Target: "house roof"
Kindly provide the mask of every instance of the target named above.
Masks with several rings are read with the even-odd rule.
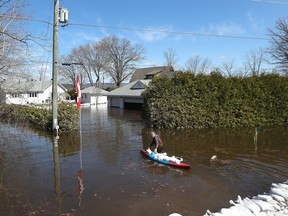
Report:
[[[106,91],[97,87],[93,86],[89,86],[91,87],[88,87],[84,89],[81,90],[81,93],[84,94],[99,95],[105,95],[109,92],[107,91]]]
[[[7,92],[13,93],[14,92],[43,92],[49,87],[52,85],[52,81],[51,80],[43,81],[37,81],[21,82],[17,82],[9,80],[10,81],[6,81],[1,84],[1,89],[2,89]],[[66,88],[60,84],[58,84],[60,87],[66,91]]]
[[[173,73],[174,71],[173,67],[163,66],[158,66],[160,67],[156,67],[144,68],[136,69],[133,73],[132,78],[131,76],[130,82],[133,82],[137,80],[144,80],[147,75],[153,75],[153,76],[158,74],[161,75],[169,75]]]
[[[108,92],[107,96],[123,96],[128,97],[130,96],[135,97],[140,97],[145,88],[145,86],[149,86],[148,85],[151,80],[145,79],[147,80],[138,80],[131,82],[124,86],[118,88],[110,92]]]

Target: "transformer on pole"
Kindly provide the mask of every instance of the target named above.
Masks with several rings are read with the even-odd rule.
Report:
[[[68,23],[69,13],[67,9],[65,8],[59,8],[59,23],[63,23],[66,24]]]

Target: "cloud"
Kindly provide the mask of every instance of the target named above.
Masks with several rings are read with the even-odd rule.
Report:
[[[41,78],[43,80],[47,80],[51,79],[52,72],[52,68],[50,67],[53,65],[42,63],[42,65],[35,65],[31,67],[33,69],[31,70],[34,76],[34,78]]]
[[[162,40],[167,38],[171,36],[171,35],[173,36],[175,40],[179,40],[179,34],[177,39],[175,36],[176,35],[171,34],[171,32],[174,32],[173,28],[168,26],[163,26],[161,27],[156,27],[138,28],[139,31],[136,32],[137,37],[146,42],[153,42]]]
[[[161,65],[161,63],[157,61],[144,61],[141,65],[141,67],[155,67]]]
[[[49,64],[50,65],[46,64],[42,64],[44,65],[32,66],[32,68],[33,70],[38,71],[46,71],[47,69],[50,70],[51,69],[51,65]]]
[[[209,27],[209,31],[211,34],[224,35],[240,35],[244,33],[245,31],[238,25],[233,22],[229,21],[231,22],[226,22],[214,25],[211,24]]]
[[[246,16],[248,21],[250,25],[253,30],[262,30],[263,28],[264,25],[265,27],[263,20],[258,18],[256,18],[254,14],[250,12],[249,12],[245,14],[247,15]]]
[[[100,38],[94,32],[90,31],[89,32],[81,29],[79,29],[73,30],[75,29],[62,33],[61,37],[59,37],[59,42],[60,48],[59,46],[60,55],[67,54],[74,48],[85,45],[89,43],[93,43],[98,41]]]
[[[75,37],[75,41],[82,41],[82,44],[84,40],[85,43],[83,44],[90,43],[92,42],[93,43],[98,41],[102,38],[99,38],[96,34],[89,32],[87,33],[83,31],[81,32],[76,33],[77,37],[76,39]]]
[[[147,42],[152,42],[162,40],[168,37],[168,33],[164,32],[160,32],[162,31],[158,29],[157,31],[156,29],[154,30],[149,31],[145,31],[137,32],[136,35],[142,40],[143,40]]]

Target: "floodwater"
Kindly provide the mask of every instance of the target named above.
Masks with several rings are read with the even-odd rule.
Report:
[[[147,148],[151,139],[149,132],[142,120],[141,111],[116,109],[107,109],[106,105],[82,108],[81,136],[78,132],[60,134],[59,139],[54,138],[51,134],[14,125],[0,124],[0,215],[10,216],[23,215],[49,215],[118,216],[167,215],[176,212],[186,216],[196,216],[205,214],[207,209],[213,212],[218,211],[222,208],[230,206],[229,201],[237,199],[237,195],[248,197],[269,192],[272,183],[285,182],[288,178],[288,132],[286,127],[264,127],[258,134],[256,143],[254,140],[255,128],[229,129],[210,129],[179,131],[158,131],[163,139],[165,151],[169,154],[183,157],[184,161],[193,167],[189,170],[182,170],[157,164],[143,157],[139,152],[142,147]],[[211,155],[217,155],[219,162],[210,163]]]

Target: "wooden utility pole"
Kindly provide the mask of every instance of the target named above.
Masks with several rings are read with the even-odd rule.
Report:
[[[52,81],[52,110],[53,132],[57,132],[58,135],[58,122],[57,118],[58,112],[58,108],[57,104],[58,100],[58,80],[57,75],[58,71],[58,35],[59,9],[59,0],[54,0],[54,14],[53,33],[53,62]]]

